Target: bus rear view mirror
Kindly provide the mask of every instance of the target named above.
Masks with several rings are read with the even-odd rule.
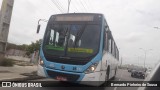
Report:
[[[37,28],[37,35],[39,33],[41,25],[38,25]]]

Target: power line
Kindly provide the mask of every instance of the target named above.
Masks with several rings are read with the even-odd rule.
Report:
[[[52,3],[48,3],[50,7],[51,8],[55,9],[55,7],[52,7],[54,6],[50,4]]]
[[[77,9],[77,7],[76,7],[77,5],[75,5],[75,2],[74,2],[75,0],[72,0],[72,2],[70,3],[70,7],[72,6],[74,8],[71,8],[74,9],[74,12],[78,12],[79,10]],[[72,4],[71,4],[72,3]]]
[[[74,8],[74,11],[78,11],[79,12],[79,8],[77,8],[81,6],[83,8],[82,10],[86,12],[88,12],[89,7],[91,9],[93,8],[88,6],[88,4],[86,3],[86,1],[79,0],[79,2],[77,0],[74,0],[75,1],[75,4],[72,4]],[[61,13],[64,13],[66,10],[63,7],[64,5],[63,5],[58,0],[51,0],[53,4],[56,6],[57,9],[59,10]],[[90,3],[90,1],[88,1]],[[79,3],[79,4],[78,4]]]
[[[81,4],[87,13],[87,10],[85,6],[84,5],[81,0],[79,0]]]
[[[57,3],[53,0],[51,0],[54,5],[55,3],[55,5],[60,12],[63,13],[63,9],[62,11],[61,9]]]
[[[93,5],[90,0],[86,0],[90,3],[91,10],[93,10],[94,12],[95,8],[93,6]]]
[[[68,9],[67,13],[69,13],[71,0],[68,0]]]
[[[87,0],[87,1],[89,4],[89,9],[92,11],[94,11],[94,8],[90,0]]]
[[[79,11],[75,4],[72,4],[74,8],[75,11],[79,12]],[[76,0],[72,0],[72,2],[74,1]]]
[[[85,0],[83,0],[85,5],[86,5],[87,10],[89,10],[88,6]]]
[[[61,3],[57,0],[54,1],[57,2],[57,3],[61,9],[62,11],[63,9],[63,12],[67,11],[63,8],[63,4],[62,6]]]
[[[80,6],[81,6],[77,0],[74,0],[76,4],[74,5],[78,6],[78,9],[81,8]],[[82,7],[82,8],[83,8],[84,7]],[[80,9],[80,11],[81,11],[81,10]]]

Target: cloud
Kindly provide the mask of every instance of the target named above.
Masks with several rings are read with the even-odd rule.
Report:
[[[140,40],[143,36],[142,35],[144,34],[140,33],[137,33],[133,32],[127,35],[126,36],[125,38],[126,42],[130,43],[134,43],[142,40]]]
[[[52,15],[52,11],[54,11],[49,9],[51,8],[48,8],[46,4],[44,7],[43,2],[44,4],[43,0],[15,0],[14,8],[13,11],[11,24],[10,29],[9,37],[9,41],[12,42],[19,44],[30,44],[32,40],[33,41],[36,41],[38,38],[39,36],[39,39],[43,37],[42,35],[40,36],[41,35],[36,35],[36,30],[39,18],[40,19],[47,19]],[[45,28],[43,26],[44,26],[47,24],[42,22],[42,24],[41,22],[43,31],[43,33]],[[15,40],[16,38],[16,42]]]

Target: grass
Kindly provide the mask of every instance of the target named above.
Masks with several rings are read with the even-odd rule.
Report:
[[[10,67],[14,66],[14,60],[13,59],[9,59],[2,57],[0,57],[0,66],[3,66]]]

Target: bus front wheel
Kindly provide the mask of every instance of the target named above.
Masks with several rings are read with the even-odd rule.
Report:
[[[105,81],[103,85],[101,86],[107,86],[107,82],[109,79],[109,74],[110,68],[108,67],[106,72]]]
[[[109,79],[109,76],[110,68],[109,66],[107,69],[105,80],[106,81],[110,80]]]

